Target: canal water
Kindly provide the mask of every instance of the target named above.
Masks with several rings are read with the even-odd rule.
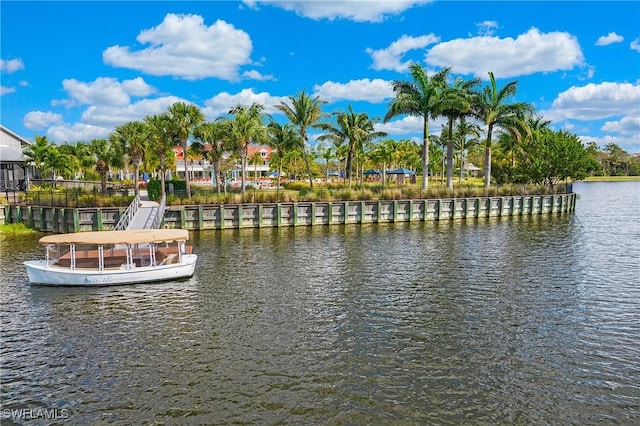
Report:
[[[580,194],[574,214],[453,222],[209,231],[191,234],[199,260],[195,276],[187,281],[108,288],[54,288],[29,286],[22,261],[42,255],[36,236],[1,237],[1,424],[298,424],[512,424],[639,424],[640,415],[640,182],[616,183],[577,183],[573,189]]]

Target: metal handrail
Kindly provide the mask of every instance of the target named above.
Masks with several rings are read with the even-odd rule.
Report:
[[[152,228],[150,229],[159,229],[161,223],[166,209],[166,193],[162,198],[159,206],[156,212],[156,215],[152,224]]]
[[[138,193],[122,215],[117,223],[114,228],[114,230],[125,230],[135,215],[140,205],[140,197],[139,193]]]

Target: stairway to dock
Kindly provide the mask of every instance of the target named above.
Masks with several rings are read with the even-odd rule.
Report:
[[[147,191],[140,190],[138,195],[129,206],[114,229],[119,230],[127,229],[128,230],[155,229],[159,229],[166,207],[166,198],[163,197],[162,201],[158,203],[149,199]]]

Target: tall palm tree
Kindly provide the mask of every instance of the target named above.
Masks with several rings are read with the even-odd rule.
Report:
[[[337,124],[323,123],[318,124],[318,128],[329,133],[317,137],[319,141],[327,140],[338,141],[345,141],[348,147],[346,166],[346,176],[350,187],[352,183],[353,163],[356,151],[361,151],[365,143],[373,140],[379,137],[385,137],[387,133],[374,130],[374,123],[380,120],[376,118],[372,119],[365,113],[355,113],[349,104],[347,112],[337,112],[332,114],[335,118]]]
[[[308,141],[307,127],[315,127],[317,122],[323,117],[322,106],[327,102],[322,100],[317,96],[313,98],[309,97],[304,90],[295,97],[289,96],[290,105],[284,102],[274,106],[285,115],[293,125],[298,127],[299,134],[301,139],[301,143],[303,150],[303,154],[309,178],[310,187],[313,188],[313,178],[310,163],[307,154],[306,145]]]
[[[336,158],[335,147],[327,146],[323,144],[319,144],[317,148],[318,150],[319,157],[323,159],[325,164],[325,178],[328,179],[330,165],[332,159]]]
[[[150,152],[157,160],[159,164],[161,185],[161,195],[165,196],[165,176],[170,160],[174,154],[173,150],[178,136],[173,132],[172,124],[166,114],[157,115],[147,116],[144,121],[148,129]]]
[[[464,162],[464,153],[468,146],[469,141],[476,142],[480,139],[480,129],[477,124],[468,122],[464,116],[460,118],[455,130],[454,137],[460,151],[460,163],[459,182],[462,182]],[[468,141],[467,136],[472,136],[472,138]]]
[[[286,154],[291,151],[300,148],[300,139],[293,126],[289,123],[283,125],[277,122],[270,117],[270,121],[267,127],[268,145],[276,149],[276,153],[271,155],[277,160],[277,177],[276,198],[279,199],[280,177],[281,179],[283,161]]]
[[[395,93],[395,98],[390,102],[387,113],[384,118],[385,123],[398,115],[408,115],[423,118],[422,175],[422,189],[428,189],[429,143],[429,119],[438,116],[439,107],[446,84],[446,76],[450,70],[446,69],[440,71],[431,77],[427,76],[427,71],[418,64],[413,63],[409,68],[413,81],[392,81],[392,88]]]
[[[209,161],[212,165],[215,178],[217,192],[219,195],[221,191],[220,170],[220,164],[223,157],[228,148],[228,144],[225,142],[222,122],[217,121],[213,122],[205,122],[196,130],[194,136],[201,142],[197,142],[192,145],[200,144],[200,149],[203,157]]]
[[[254,103],[249,107],[240,104],[229,112],[234,118],[224,117],[224,128],[228,138],[239,154],[241,159],[241,191],[244,196],[245,190],[246,172],[248,148],[251,143],[261,143],[266,140],[266,133],[263,118],[263,104]]]
[[[103,194],[107,194],[107,174],[112,167],[122,167],[123,163],[123,157],[121,152],[116,145],[112,144],[107,139],[94,139],[89,142],[89,149],[94,156],[96,169],[100,176],[101,182],[101,189]]]
[[[451,86],[449,86],[443,91],[442,102],[438,108],[440,115],[447,117],[448,121],[447,142],[447,153],[446,157],[447,169],[447,187],[453,191],[453,153],[454,149],[453,132],[453,126],[455,121],[469,114],[471,109],[474,94],[473,91],[474,87],[480,83],[480,79],[465,80],[460,78],[456,78]]]
[[[203,123],[205,119],[204,115],[198,107],[192,104],[188,104],[184,102],[176,102],[169,107],[167,113],[168,118],[172,123],[176,130],[180,144],[182,148],[186,186],[187,198],[191,198],[191,192],[187,165],[188,163],[187,152],[188,138],[193,135],[196,128]]]
[[[485,190],[489,190],[491,178],[491,157],[492,135],[494,128],[498,128],[509,129],[513,132],[519,133],[523,132],[530,133],[525,119],[525,115],[532,112],[532,107],[526,103],[506,103],[508,98],[515,95],[517,91],[517,81],[510,82],[498,90],[493,72],[489,72],[490,83],[484,87],[484,90],[475,97],[473,108],[473,115],[487,126],[487,137],[485,141],[485,146],[484,169],[485,175],[484,186]]]
[[[121,148],[125,153],[134,167],[134,183],[135,193],[139,194],[139,176],[141,163],[147,149],[147,143],[149,136],[149,131],[147,126],[141,121],[130,121],[115,128],[109,137],[110,142],[114,144],[120,144]]]
[[[264,160],[260,152],[257,151],[253,153],[253,155],[248,159],[249,161],[249,165],[255,166],[254,167],[254,178],[257,182],[258,178],[258,175],[257,166],[264,163]]]

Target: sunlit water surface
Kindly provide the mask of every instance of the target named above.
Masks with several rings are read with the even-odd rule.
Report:
[[[195,277],[182,282],[103,288],[55,288],[30,286],[22,262],[43,255],[35,237],[1,237],[1,400],[3,409],[64,409],[67,416],[60,424],[220,424],[237,423],[270,424],[639,424],[640,412],[640,182],[575,184],[579,197],[576,214],[455,222],[193,232],[194,250],[199,256]],[[22,421],[4,414],[3,425]]]

